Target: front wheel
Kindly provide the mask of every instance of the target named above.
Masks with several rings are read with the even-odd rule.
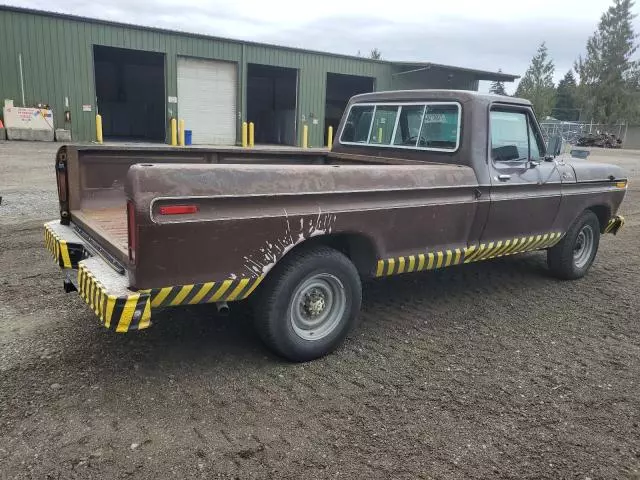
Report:
[[[292,361],[308,361],[328,354],[342,342],[354,324],[361,305],[362,289],[357,269],[345,255],[333,249],[325,247],[317,247],[292,253],[276,266],[262,285],[255,311],[255,322],[258,333],[266,344],[276,353]]]
[[[581,278],[586,274],[593,262],[598,251],[600,235],[600,225],[597,217],[592,211],[585,211],[580,215],[560,242],[548,250],[547,257],[548,266],[553,274],[558,278],[571,280]]]

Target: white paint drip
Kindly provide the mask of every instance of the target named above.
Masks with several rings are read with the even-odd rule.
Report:
[[[328,213],[323,214],[319,206],[317,216],[306,219],[302,216],[299,221],[300,229],[295,232],[292,231],[288,213],[284,210],[285,216],[285,222],[283,235],[278,238],[271,241],[265,241],[265,246],[260,248],[258,253],[243,257],[245,260],[244,267],[252,275],[257,274],[265,275],[272,269],[276,262],[297,245],[312,237],[331,233],[336,220],[336,215]]]

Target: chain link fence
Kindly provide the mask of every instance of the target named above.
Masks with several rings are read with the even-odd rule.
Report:
[[[594,143],[594,146],[613,146],[606,143],[620,143],[624,144],[627,132],[627,124],[599,124],[583,122],[542,122],[540,125],[545,141],[554,136],[560,136],[566,144],[575,145],[585,142],[588,143]],[[619,138],[620,142],[616,142]]]

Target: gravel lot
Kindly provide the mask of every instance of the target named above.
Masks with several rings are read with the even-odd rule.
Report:
[[[325,359],[302,365],[288,364],[268,353],[251,330],[248,319],[237,313],[220,319],[209,306],[167,311],[157,317],[153,329],[120,337],[105,330],[79,297],[62,293],[62,275],[43,248],[41,223],[58,215],[52,166],[55,144],[0,143],[0,307],[0,478],[74,479],[99,478],[306,478],[566,478],[587,479],[640,478],[640,181],[640,153],[594,152],[591,158],[622,164],[633,178],[622,210],[628,224],[617,237],[605,236],[597,261],[587,278],[574,282],[560,282],[547,277],[544,254],[539,253],[453,268],[432,274],[409,275],[366,285],[362,323],[343,348]]]

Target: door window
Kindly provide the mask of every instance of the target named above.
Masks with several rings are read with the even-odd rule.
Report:
[[[540,160],[543,149],[538,135],[532,125],[531,120],[526,112],[508,111],[498,111],[490,111],[491,149],[492,159],[496,162],[521,162],[531,160]]]
[[[490,111],[490,118],[491,142],[491,151],[492,159],[497,162],[514,161],[524,161],[529,159],[529,148],[528,125],[526,113],[522,112],[494,111]]]

